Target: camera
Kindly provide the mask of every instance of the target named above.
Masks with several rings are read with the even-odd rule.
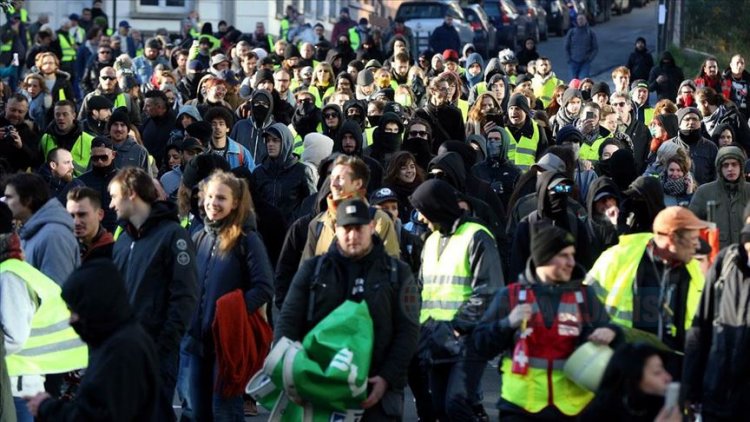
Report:
[[[15,131],[15,128],[11,125],[10,125],[3,128],[4,132],[3,140],[6,141],[13,141],[13,131]]]

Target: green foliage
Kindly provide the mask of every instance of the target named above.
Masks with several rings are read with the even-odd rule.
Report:
[[[741,54],[747,59],[750,55],[750,28],[742,19],[750,13],[750,0],[686,0],[683,23],[684,31],[683,46],[697,50],[717,57],[721,70],[726,69],[732,56],[737,53]],[[690,71],[685,67],[684,74],[694,76],[697,68]]]

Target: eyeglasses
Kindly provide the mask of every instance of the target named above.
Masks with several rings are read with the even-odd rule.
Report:
[[[571,193],[572,191],[572,187],[571,185],[563,184],[558,184],[551,188],[550,189],[551,192],[556,193]]]
[[[90,158],[90,160],[95,162],[98,161],[104,162],[108,160],[110,158],[106,155],[91,155]]]
[[[324,116],[327,119],[336,118],[339,116],[335,113],[325,113]]]
[[[101,79],[106,81],[107,80],[115,80],[116,78],[117,77],[107,76],[100,76],[100,80]]]

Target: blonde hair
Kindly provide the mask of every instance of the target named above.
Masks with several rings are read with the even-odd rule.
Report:
[[[48,52],[38,53],[35,59],[35,64],[37,68],[41,71],[42,64],[45,58],[49,57],[53,58],[57,68],[59,69],[60,65],[60,62],[58,58],[54,53],[50,52]]]
[[[49,91],[46,85],[42,76],[36,73],[29,73],[24,77],[23,84],[23,88],[27,88],[30,80],[36,80],[40,86],[41,92],[46,94],[50,92]]]
[[[219,242],[218,247],[220,255],[226,255],[235,246],[242,235],[244,234],[243,227],[254,211],[252,199],[246,181],[229,173],[220,170],[213,173],[205,182],[201,183],[200,189],[201,195],[204,199],[208,186],[212,183],[219,183],[229,188],[232,193],[232,197],[237,203],[237,208],[231,211],[229,215],[226,217],[226,221],[218,236]]]
[[[311,82],[311,86],[317,86],[322,84],[322,80],[318,80],[318,70],[322,68],[328,71],[329,74],[328,87],[335,85],[335,76],[333,72],[332,66],[328,63],[324,62],[320,62],[317,66],[315,66]]]

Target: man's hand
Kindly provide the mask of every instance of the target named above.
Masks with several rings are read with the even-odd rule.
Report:
[[[615,339],[616,333],[612,329],[608,328],[598,328],[587,338],[594,343],[602,345],[608,345]]]
[[[361,404],[364,409],[368,409],[372,407],[378,403],[381,399],[386,391],[388,387],[388,382],[380,376],[376,376],[368,379],[368,383],[372,385],[372,389],[371,392],[365,401]]]
[[[10,132],[12,137],[12,141],[15,148],[17,149],[21,149],[23,145],[22,140],[19,133],[18,132],[14,127]]]
[[[485,123],[483,127],[483,133],[486,134],[492,129],[496,127],[498,125],[493,121],[489,121]]]
[[[656,78],[656,82],[660,84],[666,83],[668,80],[668,78],[664,75],[660,75]]]
[[[524,319],[528,320],[531,316],[532,312],[532,306],[527,303],[525,304],[520,304],[515,307],[508,316],[509,324],[513,328],[519,327]]]
[[[32,415],[37,418],[40,405],[47,399],[51,398],[50,394],[45,392],[43,393],[38,393],[35,397],[26,396],[22,398],[27,401],[27,408]]]

